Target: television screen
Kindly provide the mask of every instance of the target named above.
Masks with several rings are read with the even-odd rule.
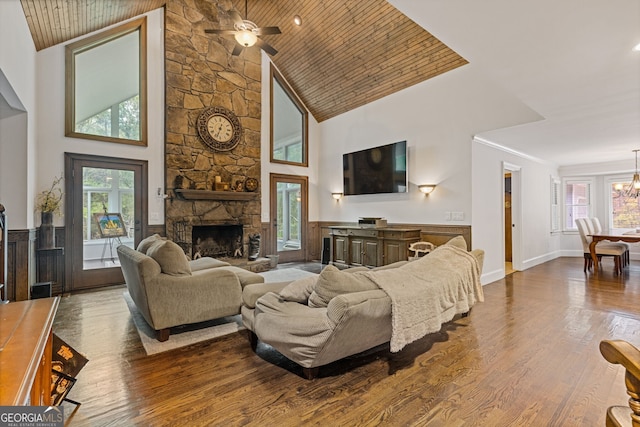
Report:
[[[406,140],[386,145],[349,153],[343,155],[343,169],[344,195],[376,194],[383,193],[402,193],[407,191],[407,151]]]

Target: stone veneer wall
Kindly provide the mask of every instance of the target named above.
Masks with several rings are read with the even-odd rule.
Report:
[[[166,111],[166,189],[170,197],[166,202],[166,234],[171,239],[176,240],[176,226],[187,225],[187,232],[190,246],[190,225],[243,224],[244,240],[243,245],[246,256],[249,234],[260,233],[261,208],[259,196],[249,201],[183,200],[177,197],[173,191],[176,187],[212,191],[216,175],[221,177],[223,182],[244,181],[247,177],[260,178],[261,53],[258,48],[245,49],[239,57],[230,55],[235,41],[204,33],[207,28],[227,28],[232,26],[223,11],[231,6],[231,1],[199,0],[168,0],[166,4],[165,39]],[[214,152],[201,142],[195,124],[201,110],[213,106],[221,106],[235,112],[243,128],[243,139],[232,151]],[[185,252],[190,252],[190,247],[185,247]]]

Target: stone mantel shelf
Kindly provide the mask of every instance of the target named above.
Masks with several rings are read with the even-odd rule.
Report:
[[[178,198],[186,200],[212,200],[235,201],[247,201],[256,199],[259,194],[252,192],[217,191],[206,190],[186,189],[175,189],[174,191],[178,197]]]

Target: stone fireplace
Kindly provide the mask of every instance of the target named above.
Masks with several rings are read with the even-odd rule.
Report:
[[[261,233],[260,187],[254,192],[247,191],[243,185],[248,178],[260,179],[261,83],[261,55],[259,49],[247,49],[239,56],[230,55],[235,42],[215,37],[204,37],[202,28],[215,28],[220,25],[218,2],[172,0],[166,10],[165,32],[166,104],[166,136],[165,147],[166,181],[165,188],[169,196],[166,202],[166,236],[179,244],[188,256],[211,256],[233,261],[237,250],[241,245],[242,259],[247,260],[249,235]],[[242,128],[242,136],[237,146],[227,151],[214,150],[205,145],[198,134],[197,119],[206,108],[221,106],[237,115]],[[236,191],[219,191],[219,183],[228,183],[228,188]],[[233,234],[227,237],[228,227],[234,228]],[[218,228],[225,231],[212,231],[211,227]]]

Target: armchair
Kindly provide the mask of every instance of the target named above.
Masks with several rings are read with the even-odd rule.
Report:
[[[628,406],[612,406],[607,409],[606,422],[606,427],[618,427],[625,426],[640,427],[640,351],[630,343],[620,340],[605,340],[600,343],[600,352],[607,361],[614,364],[620,364],[626,369],[625,378],[627,393],[630,397]]]

